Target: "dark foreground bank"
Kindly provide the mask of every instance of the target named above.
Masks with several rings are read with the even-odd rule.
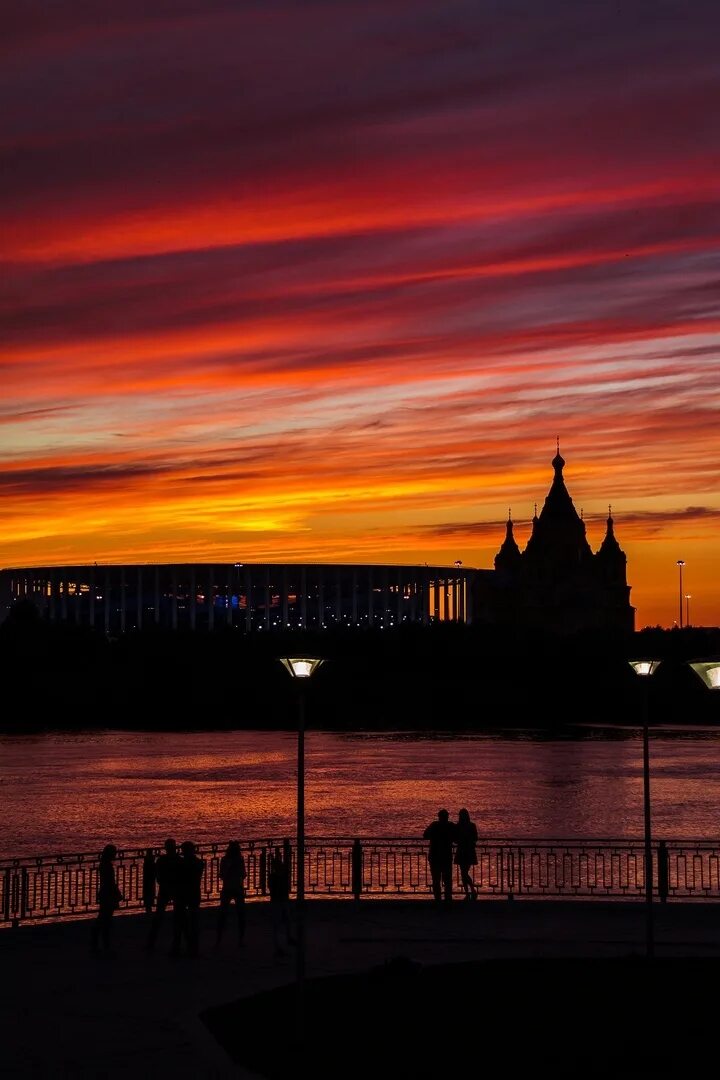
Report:
[[[618,901],[490,901],[436,910],[431,903],[394,901],[355,904],[341,901],[307,903],[308,1061],[298,1062],[289,1043],[293,1020],[294,956],[275,954],[270,903],[248,903],[245,946],[238,949],[230,928],[219,949],[214,948],[217,908],[202,908],[199,955],[171,956],[172,924],[163,927],[152,955],[145,950],[148,928],[144,916],[115,917],[112,953],[92,953],[90,920],[0,930],[0,1072],[3,1080],[150,1080],[237,1080],[251,1076],[412,1080],[423,1077],[505,1078],[510,1077],[712,1077],[716,1076],[716,983],[720,953],[720,912],[716,903],[667,903],[656,912],[656,960],[650,968],[644,962],[645,921],[643,905]]]
[[[289,985],[205,1011],[200,1017],[225,1051],[239,1065],[270,1080],[305,1074],[316,1078],[432,1078],[449,1075],[483,1076],[628,1077],[687,1076],[715,1069],[714,1025],[716,1010],[714,989],[720,969],[718,958],[665,958],[649,962],[639,955],[605,959],[522,959],[424,965],[404,954],[366,972],[310,980],[305,989],[306,1039],[300,1051],[294,1038],[295,989]]]

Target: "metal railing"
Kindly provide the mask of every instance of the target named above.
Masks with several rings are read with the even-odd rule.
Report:
[[[644,900],[645,894],[643,841],[624,840],[522,840],[484,839],[478,844],[473,876],[480,898]],[[416,838],[309,838],[306,843],[305,892],[307,897],[349,899],[432,899],[426,842]],[[16,926],[30,921],[61,920],[93,915],[97,911],[98,855],[88,853],[0,860],[0,926]],[[653,846],[653,893],[658,900],[720,900],[720,848],[711,842],[666,840]],[[245,842],[242,847],[247,869],[246,896],[250,900],[267,897],[270,855],[277,852],[290,862],[292,887],[296,884],[295,850],[289,840],[270,839]],[[123,894],[120,911],[143,911],[149,898],[144,890],[144,850],[120,850],[115,866],[118,885]],[[218,902],[220,889],[219,866],[226,844],[208,843],[196,846],[206,865],[202,881],[202,902],[206,905]],[[455,887],[459,896],[462,892],[458,873]]]

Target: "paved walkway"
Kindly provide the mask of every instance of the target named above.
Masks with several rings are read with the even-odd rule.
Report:
[[[172,958],[168,955],[171,915],[167,920],[155,954],[148,956],[143,949],[146,925],[140,916],[117,916],[114,925],[114,956],[89,952],[89,921],[0,930],[0,1075],[8,1077],[62,1078],[68,1080],[162,1077],[220,1080],[250,1076],[234,1067],[197,1018],[202,1009],[294,981],[294,958],[274,958],[267,902],[248,904],[247,940],[242,950],[235,945],[231,920],[221,950],[213,950],[215,910],[202,911],[200,956]],[[457,900],[449,910],[436,910],[431,903],[390,901],[309,901],[308,906],[308,977],[369,968],[401,955],[425,963],[498,958],[616,956],[644,953],[644,905],[616,902],[486,901],[470,904]],[[656,908],[657,956],[720,956],[720,905],[673,903]]]

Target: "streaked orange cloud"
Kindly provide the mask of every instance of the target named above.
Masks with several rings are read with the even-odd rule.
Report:
[[[595,549],[611,502],[640,624],[671,624],[676,615],[676,559],[684,558],[695,623],[720,624],[718,383],[720,375],[718,136],[717,8],[706,0],[650,20],[633,9],[525,3],[489,14],[461,0],[325,5],[160,2],[149,12],[136,0],[102,16],[77,0],[51,7],[29,0],[4,27],[2,86],[10,106],[0,144],[3,350],[0,356],[0,563],[197,559],[455,561],[490,567],[511,505],[521,544],[549,485],[555,435],[561,437],[568,485]]]

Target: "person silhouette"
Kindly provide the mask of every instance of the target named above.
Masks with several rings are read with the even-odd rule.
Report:
[[[274,950],[276,956],[286,955],[287,946],[295,944],[291,931],[289,898],[290,894],[290,876],[288,863],[277,850],[271,858],[268,880]]]
[[[477,828],[466,808],[461,808],[458,813],[458,819],[456,827],[456,838],[455,863],[459,869],[466,900],[477,900],[477,890],[470,872],[470,867],[477,864],[476,848],[478,837]]]
[[[247,874],[245,862],[238,841],[230,841],[225,853],[220,862],[219,875],[222,884],[220,894],[220,908],[218,916],[216,939],[216,947],[220,944],[228,912],[233,901],[235,902],[237,919],[238,945],[244,945],[245,925],[245,881]]]
[[[155,865],[155,877],[158,887],[155,909],[151,924],[146,947],[149,952],[153,950],[167,906],[171,903],[175,904],[175,897],[181,860],[177,850],[175,839],[169,838],[164,843],[164,851],[157,859]]]
[[[148,848],[143,859],[142,872],[142,898],[145,911],[148,918],[152,917],[154,911],[156,878],[155,875],[155,857],[153,848]]]
[[[447,809],[439,809],[436,821],[432,822],[424,831],[423,838],[429,841],[428,858],[434,900],[438,903],[444,898],[447,903],[452,900],[452,854],[456,833],[456,825],[449,820],[449,813]]]
[[[180,955],[183,938],[185,939],[188,955],[197,956],[199,936],[199,909],[201,901],[201,882],[205,869],[204,860],[197,856],[195,844],[186,840],[181,846],[182,856],[179,860],[177,882],[174,899],[173,940],[171,954],[175,956]]]
[[[114,863],[117,856],[117,850],[114,844],[107,844],[100,855],[98,866],[98,883],[97,900],[99,907],[98,914],[92,928],[91,945],[92,951],[97,952],[101,943],[106,951],[109,951],[113,915],[123,897],[116,881]]]

